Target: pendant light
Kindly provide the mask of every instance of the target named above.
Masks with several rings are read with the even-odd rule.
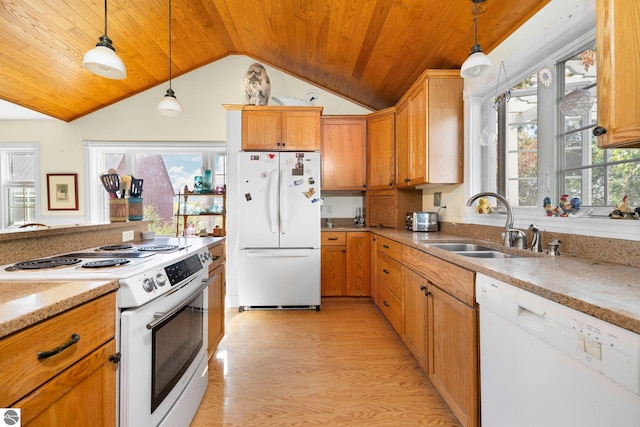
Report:
[[[117,54],[112,44],[112,40],[107,36],[107,0],[105,0],[105,14],[104,12],[105,27],[104,34],[100,37],[96,47],[90,50],[84,55],[82,64],[85,69],[97,75],[108,78],[118,80],[125,79],[127,75],[125,66],[123,62]]]
[[[171,11],[172,7],[172,2],[169,0],[169,87],[165,95],[158,104],[157,109],[160,114],[171,117],[176,117],[182,114],[183,110],[182,106],[176,98],[171,86],[172,80],[172,15]]]
[[[478,3],[484,2],[486,0],[470,0],[475,4],[474,19],[474,27],[475,43],[471,50],[471,52],[469,56],[462,65],[460,72],[461,77],[466,78],[464,79],[478,77],[487,73],[492,69],[492,63],[489,57],[484,54],[478,42]]]

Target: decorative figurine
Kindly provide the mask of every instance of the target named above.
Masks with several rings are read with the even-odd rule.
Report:
[[[627,200],[627,195],[625,195],[622,200],[622,202],[620,205],[616,205],[616,209],[613,210],[609,215],[610,218],[615,219],[637,219],[636,214],[640,212],[638,207],[634,210],[629,207],[629,204]]]
[[[479,200],[478,205],[475,211],[479,214],[489,214],[491,210],[488,199],[482,196]]]
[[[244,77],[243,85],[243,89],[247,102],[252,105],[261,106],[267,105],[270,96],[271,84],[265,68],[261,63],[253,63],[248,69]]]
[[[551,198],[547,196],[547,197],[544,198],[543,205],[544,209],[546,213],[546,216],[554,216],[554,209],[553,207]]]

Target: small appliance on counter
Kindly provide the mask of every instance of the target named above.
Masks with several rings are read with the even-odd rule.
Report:
[[[407,212],[405,219],[405,228],[412,231],[417,232],[424,232],[439,231],[439,227],[438,212]]]

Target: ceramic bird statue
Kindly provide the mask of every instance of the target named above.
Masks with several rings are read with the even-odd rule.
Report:
[[[250,66],[245,74],[243,84],[243,89],[247,102],[252,105],[267,105],[270,96],[271,84],[265,68],[262,64],[255,63]]]

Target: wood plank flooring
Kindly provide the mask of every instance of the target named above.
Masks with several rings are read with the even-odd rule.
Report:
[[[227,311],[226,335],[209,364],[209,386],[191,427],[233,426],[460,426],[453,414],[395,333],[369,299],[361,301],[323,301],[321,311],[247,311],[240,313],[234,310]]]

